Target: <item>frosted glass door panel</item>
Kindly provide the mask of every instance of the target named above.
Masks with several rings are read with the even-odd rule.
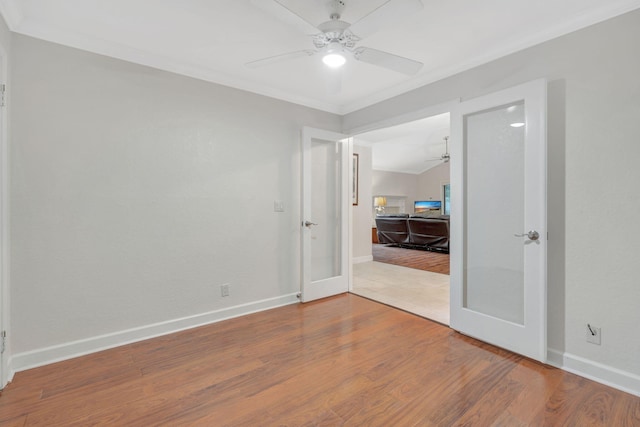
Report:
[[[340,142],[320,140],[311,138],[311,206],[312,222],[318,225],[311,226],[311,281],[317,281],[342,275],[342,257],[341,248],[342,244],[341,227],[342,220],[341,211],[341,200],[343,196],[341,191],[342,175],[341,161],[343,146]]]
[[[524,126],[514,128],[514,124],[524,123],[524,103],[519,103],[463,116],[464,134],[463,147],[466,159],[464,232],[465,238],[463,304],[465,308],[517,324],[524,324],[524,239],[513,234],[525,232],[525,163]]]

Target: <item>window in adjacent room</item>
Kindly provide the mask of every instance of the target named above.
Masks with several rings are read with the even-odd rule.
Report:
[[[448,183],[443,185],[443,214],[446,215],[450,215],[450,183],[449,185]]]

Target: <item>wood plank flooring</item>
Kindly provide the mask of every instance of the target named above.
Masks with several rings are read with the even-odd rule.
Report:
[[[0,395],[0,426],[85,426],[90,425],[135,426],[345,426],[640,426],[640,398],[527,359],[458,334],[444,326],[351,294],[347,294],[312,303],[287,306],[121,347],[19,373]]]
[[[373,260],[379,262],[391,264],[443,274],[450,274],[449,258],[449,254],[412,249],[408,249],[395,247],[384,244],[372,244],[372,250]]]

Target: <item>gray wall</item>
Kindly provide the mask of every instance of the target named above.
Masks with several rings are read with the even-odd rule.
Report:
[[[14,355],[143,326],[292,294],[299,292],[300,129],[304,125],[340,131],[340,117],[245,92],[17,35],[13,38],[13,137],[11,142],[12,342]],[[229,282],[232,296],[222,299],[219,286]],[[274,200],[284,201],[285,213],[274,212]]]
[[[538,78],[547,78],[549,82],[548,138],[549,154],[548,214],[549,238],[548,291],[549,347],[571,368],[615,377],[618,369],[627,379],[636,374],[634,386],[640,385],[640,340],[635,330],[640,321],[640,289],[638,285],[640,244],[640,222],[636,217],[640,207],[637,185],[640,180],[640,119],[640,26],[640,11],[635,11],[611,20],[522,51],[345,116],[344,131],[354,129],[460,97],[468,99]],[[602,346],[585,343],[586,322],[602,327]]]

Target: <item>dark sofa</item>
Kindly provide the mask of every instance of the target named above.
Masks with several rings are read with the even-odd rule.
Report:
[[[394,244],[403,247],[423,249],[449,253],[449,220],[448,216],[431,217],[416,215],[401,214],[397,215],[380,215],[376,216],[376,225],[379,244]]]

